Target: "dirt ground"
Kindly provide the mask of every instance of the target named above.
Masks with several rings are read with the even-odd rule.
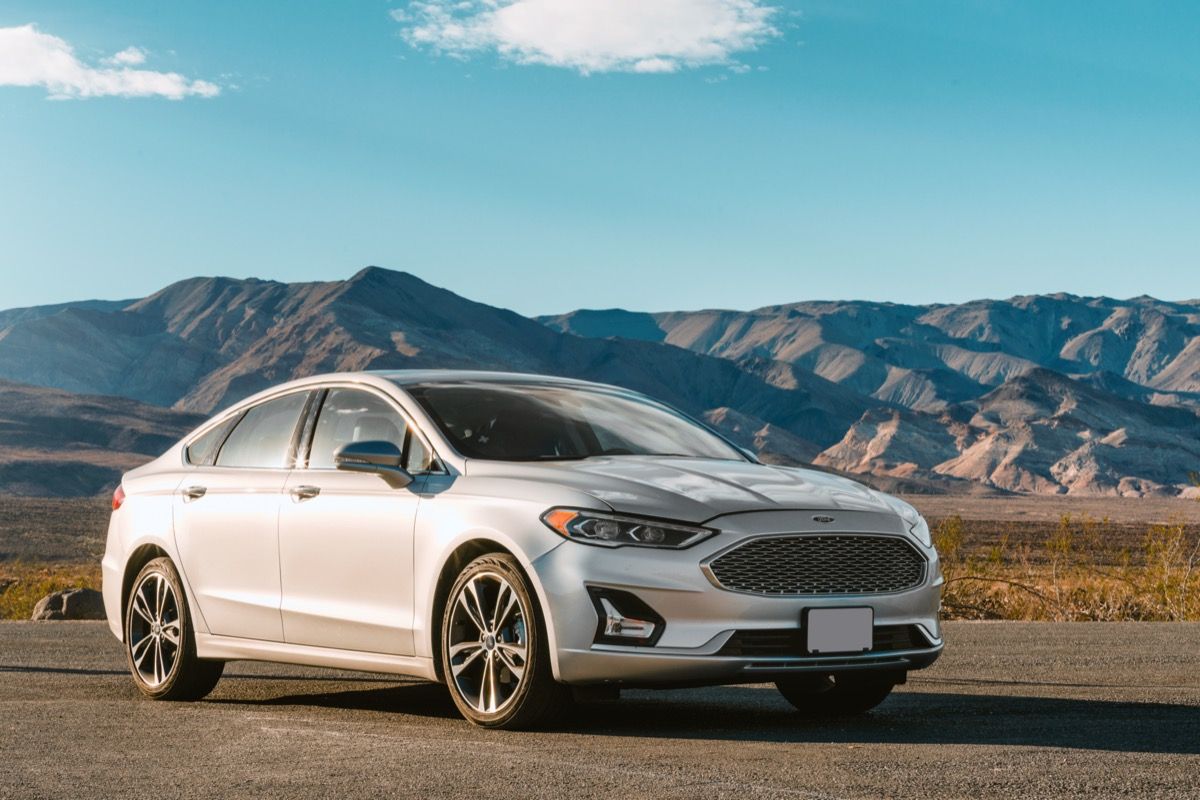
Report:
[[[111,502],[105,498],[65,499],[0,496],[0,562],[17,561],[30,563],[61,562],[75,563],[98,562],[103,553]]]
[[[1065,513],[1075,517],[1088,516],[1096,520],[1109,519],[1112,523],[1141,526],[1179,522],[1200,525],[1200,501],[1177,498],[1139,498],[1021,495],[993,497],[980,497],[937,495],[903,495],[904,499],[930,519],[938,519],[957,514],[966,520],[1018,523],[1056,523]]]

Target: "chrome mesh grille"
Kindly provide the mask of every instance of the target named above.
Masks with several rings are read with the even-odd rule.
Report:
[[[752,540],[725,553],[709,564],[709,570],[722,587],[735,591],[766,595],[871,594],[903,591],[919,585],[924,580],[926,562],[919,552],[903,538],[890,536],[825,534],[764,537]]]

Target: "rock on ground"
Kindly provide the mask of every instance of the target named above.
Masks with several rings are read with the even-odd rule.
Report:
[[[35,606],[31,620],[96,620],[105,619],[105,613],[102,594],[96,590],[84,588],[75,588],[53,593],[41,599]]]

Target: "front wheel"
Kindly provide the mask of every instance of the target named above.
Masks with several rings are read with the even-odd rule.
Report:
[[[776,683],[778,690],[802,715],[813,717],[829,717],[859,715],[876,707],[888,697],[897,681],[894,677],[865,674],[803,674],[780,679]]]
[[[135,683],[141,692],[152,699],[169,700],[195,700],[206,696],[215,686],[223,673],[224,662],[200,660],[195,655],[195,637],[181,581],[171,561],[164,557],[152,560],[144,566],[135,579],[128,597],[125,613],[125,637],[127,660]]]
[[[465,567],[449,592],[443,617],[441,643],[442,664],[450,693],[461,714],[472,723],[487,728],[524,729],[547,723],[570,702],[570,691],[553,678],[544,624],[528,584],[515,558],[504,553],[480,556]]]

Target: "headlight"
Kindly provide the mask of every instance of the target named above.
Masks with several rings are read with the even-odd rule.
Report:
[[[714,530],[654,520],[566,508],[552,508],[540,517],[548,527],[563,537],[583,543],[607,547],[631,546],[674,549],[680,549],[696,543],[714,534]]]
[[[926,520],[922,517],[918,516],[915,522],[910,523],[910,532],[926,547],[932,547],[931,534]]]

